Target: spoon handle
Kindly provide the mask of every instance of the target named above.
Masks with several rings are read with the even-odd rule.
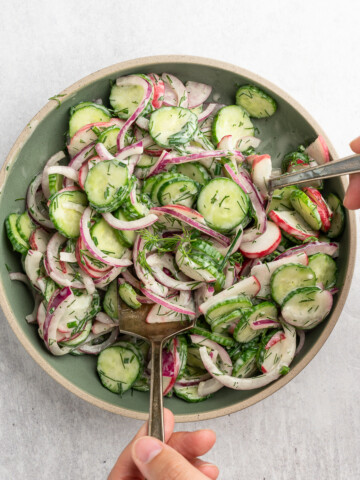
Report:
[[[151,347],[152,351],[151,358],[152,371],[151,375],[150,392],[150,404],[149,419],[148,434],[164,442],[164,431],[163,408],[163,397],[162,374],[162,341],[151,341]]]
[[[290,185],[305,183],[313,179],[323,179],[345,175],[360,172],[360,154],[355,154],[337,161],[330,162],[325,164],[305,169],[295,173],[287,174],[276,177],[270,179],[268,186],[270,192],[274,191],[275,189]]]

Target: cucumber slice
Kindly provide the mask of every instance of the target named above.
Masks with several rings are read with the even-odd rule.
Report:
[[[81,102],[70,110],[69,131],[69,136],[72,137],[78,130],[86,125],[99,122],[106,122],[111,119],[111,115],[109,111],[102,105],[94,103],[88,102]]]
[[[225,136],[231,135],[234,145],[244,136],[254,136],[254,127],[247,113],[241,106],[235,105],[230,105],[222,108],[217,112],[212,125],[212,134],[213,142],[216,146],[221,140]]]
[[[176,146],[184,145],[190,142],[194,136],[198,128],[198,123],[197,116],[189,110],[181,107],[162,107],[153,112],[150,117],[149,128],[149,132],[154,141],[163,148],[172,148]]]
[[[212,395],[203,396],[199,396],[198,391],[198,385],[188,386],[181,386],[175,385],[174,388],[174,392],[177,397],[190,403],[196,403],[201,402],[211,397]]]
[[[309,256],[309,261],[308,265],[314,272],[316,276],[317,281],[323,284],[325,289],[328,289],[336,284],[337,272],[337,268],[336,263],[332,257],[326,254],[322,253],[318,253],[313,255]]]
[[[203,215],[206,222],[213,228],[218,231],[226,233],[231,231],[245,219],[249,210],[249,200],[247,194],[231,179],[222,177],[211,180],[208,184],[203,187],[198,198],[197,205],[198,212]]]
[[[128,178],[128,170],[125,165],[111,160],[106,160],[96,164],[95,166],[90,169],[85,181],[84,187],[89,201],[93,208],[101,213],[116,210],[124,200],[128,192],[129,183]]]
[[[233,335],[236,341],[242,343],[246,343],[251,341],[261,335],[263,331],[262,329],[255,330],[251,326],[254,321],[262,319],[277,319],[277,309],[273,303],[269,302],[263,302],[249,309],[243,316],[243,319],[238,323],[234,331]]]
[[[98,142],[103,143],[107,150],[113,155],[115,155],[117,151],[117,138],[120,131],[120,127],[115,125],[113,125],[103,130],[98,137]]]
[[[119,316],[119,303],[117,287],[117,279],[114,279],[107,288],[104,298],[103,303],[103,307],[107,315],[114,319],[118,320]]]
[[[281,312],[283,317],[286,322],[298,328],[308,330],[313,328],[326,318],[330,311],[333,303],[333,298],[330,292],[317,287],[305,287],[303,288],[299,288],[289,293],[285,299],[284,299]]]
[[[199,351],[200,345],[198,344],[196,345],[192,345],[188,347],[187,354],[187,365],[194,368],[199,369],[204,369],[204,367]]]
[[[292,210],[293,208],[292,203],[291,205],[290,197],[293,191],[298,190],[297,186],[288,186],[280,189],[276,189],[273,193],[267,209],[267,213],[272,210],[277,210],[281,211],[285,210]]]
[[[85,193],[79,190],[63,190],[53,195],[50,199],[49,214],[50,218],[57,230],[67,238],[75,238],[79,236],[80,232],[80,221],[82,214],[86,207],[88,202]]]
[[[129,284],[125,282],[119,285],[119,289],[118,290],[120,298],[130,307],[134,309],[137,309],[141,307],[141,303],[137,300],[137,294],[133,287]]]
[[[207,271],[211,275],[217,279],[214,286],[216,292],[220,292],[223,287],[225,281],[225,277],[224,273],[219,271],[213,261],[207,255],[203,255],[192,252],[190,256],[189,256],[191,261],[199,265],[200,269]]]
[[[333,215],[330,228],[327,233],[328,238],[336,238],[341,235],[344,229],[345,219],[345,213],[342,204],[341,200],[334,194],[330,193],[327,198],[327,203],[332,211]]]
[[[245,349],[241,352],[240,356],[238,356],[233,364],[233,370],[232,375],[239,378],[244,378],[251,377],[255,373],[257,369],[256,359],[256,355],[258,348],[257,344],[256,346],[251,346]]]
[[[115,229],[114,229],[101,217],[90,229],[91,236],[96,246],[102,251],[106,254],[112,257],[117,258],[121,258],[123,255],[126,249],[120,242]]]
[[[206,318],[207,322],[211,324],[217,319],[235,310],[245,311],[252,307],[252,304],[248,297],[244,295],[240,295],[233,297],[217,303],[211,307],[209,309],[206,314]]]
[[[151,195],[151,192],[154,185],[157,181],[158,179],[158,175],[156,175],[145,179],[142,189],[143,194]]]
[[[188,346],[186,338],[184,335],[180,335],[176,337],[178,341],[177,344],[177,350],[179,354],[180,362],[180,366],[177,378],[178,379],[182,378],[185,372],[187,361],[187,352]]]
[[[115,82],[111,89],[109,101],[117,116],[122,119],[128,119],[135,111],[138,107],[144,96],[144,88],[140,85],[128,85],[124,84],[118,85]],[[145,108],[151,103],[151,97],[148,103]]]
[[[136,355],[131,349],[118,346],[111,346],[102,351],[98,357],[97,370],[102,384],[108,389],[114,393],[122,394],[131,388],[139,375],[141,366],[139,358]]]
[[[173,171],[186,176],[190,178],[199,184],[204,185],[208,183],[212,178],[210,174],[204,166],[197,162],[189,162],[187,163],[179,164],[174,167]]]
[[[49,277],[45,277],[44,279],[45,283],[45,289],[43,294],[44,296],[44,304],[46,308],[47,304],[55,291],[58,287],[56,283]]]
[[[144,392],[148,392],[150,389],[150,380],[149,376],[145,376],[143,372],[142,372],[132,386],[132,389],[138,391]]]
[[[215,332],[211,332],[208,330],[199,326],[195,325],[191,330],[192,333],[196,334],[201,335],[219,344],[220,345],[227,347],[232,347],[236,345],[236,344],[235,340],[231,337],[224,334],[222,334]]]
[[[21,237],[16,227],[17,221],[20,216],[20,214],[13,213],[8,216],[5,221],[5,225],[8,237],[13,247],[14,251],[24,254],[26,254],[30,247],[28,243]]]
[[[262,90],[254,85],[243,85],[237,90],[236,95],[236,104],[239,105],[245,109],[251,117],[258,118],[264,118],[268,117],[272,115],[276,112],[277,108],[277,104],[274,99]]]
[[[157,162],[158,158],[158,157],[153,156],[146,154],[142,154],[140,157],[140,159],[136,165],[137,168],[148,168],[152,166]]]
[[[127,247],[131,247],[134,245],[136,236],[136,231],[130,230],[120,230],[116,229],[116,233],[120,242],[121,243],[125,246]],[[118,219],[124,221],[128,221],[130,220],[126,215],[122,209],[120,209],[113,213],[113,215]]]
[[[298,189],[293,191],[290,195],[290,201],[293,207],[301,216],[312,229],[318,230],[322,227],[322,223],[320,215],[317,208],[316,204],[310,200],[306,193]]]
[[[151,199],[154,204],[159,204],[158,194],[161,187],[166,181],[176,179],[182,179],[186,180],[188,179],[184,176],[180,176],[182,175],[172,172],[167,172],[169,173],[163,173],[155,176],[156,180],[152,185],[150,196]],[[147,193],[144,188],[143,193]],[[148,190],[149,186],[147,189]]]
[[[144,217],[149,214],[149,209],[146,203],[142,201],[142,197],[140,195],[136,195],[132,202],[130,199],[130,196],[126,197],[126,198],[122,205],[122,210],[127,218],[131,220],[135,219],[139,219]],[[144,198],[145,200],[145,195]]]
[[[200,190],[200,184],[188,178],[175,178],[164,182],[161,182],[161,186],[158,190],[158,200],[161,205],[165,205],[174,204],[182,205],[191,208]]]
[[[235,310],[231,312],[218,318],[212,322],[211,327],[211,328],[214,333],[218,333],[223,334],[228,332],[229,331],[229,327],[233,325],[238,322],[242,318],[243,314],[243,310]]]
[[[82,332],[74,338],[66,341],[60,342],[60,345],[65,346],[71,347],[75,348],[76,347],[85,341],[89,335],[91,331],[92,325],[92,321],[90,320],[88,321],[87,321]]]
[[[26,242],[28,242],[31,234],[35,229],[36,228],[34,224],[26,211],[23,214],[19,215],[19,216],[16,221],[16,227],[19,234],[22,239]]]
[[[196,239],[191,241],[191,250],[192,252],[197,251],[202,253],[206,255],[212,259],[214,261],[219,264],[220,264],[224,261],[224,257],[210,242],[200,239]]]
[[[271,277],[271,296],[277,303],[281,305],[284,299],[291,291],[301,287],[310,287],[316,285],[316,276],[313,270],[308,266],[297,264],[286,264],[275,270]]]
[[[53,195],[58,192],[63,188],[63,184],[64,176],[59,174],[51,174],[48,176],[49,184],[49,189],[50,195]]]

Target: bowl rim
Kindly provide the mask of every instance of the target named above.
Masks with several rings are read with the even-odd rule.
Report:
[[[179,64],[181,63],[208,66],[238,74],[246,77],[251,81],[257,82],[275,93],[297,110],[314,129],[325,138],[333,161],[338,159],[338,155],[324,131],[308,112],[295,100],[283,90],[264,78],[241,67],[225,62],[203,57],[184,55],[157,55],[137,58],[114,64],[86,76],[73,84],[58,94],[62,100],[68,99],[80,89],[103,77],[115,74],[125,69],[134,69],[157,63]],[[326,341],[338,320],[348,295],[355,266],[356,246],[356,219],[354,211],[349,211],[349,252],[348,269],[342,289],[342,293],[321,335],[303,359],[284,376],[249,398],[236,403],[230,406],[193,414],[177,414],[174,419],[178,422],[187,422],[211,419],[234,413],[255,404],[273,394],[289,382],[303,370],[319,351]],[[0,303],[9,324],[20,342],[28,353],[43,370],[65,388],[87,402],[98,407],[113,413],[140,420],[147,420],[148,413],[139,412],[111,404],[85,392],[60,374],[43,359],[23,333],[7,299],[3,285],[0,280]],[[37,126],[49,113],[57,108],[58,104],[56,100],[51,99],[30,121],[16,140],[7,157],[0,172],[0,192],[5,184],[8,167],[16,160],[20,151]],[[348,180],[342,177],[341,182],[344,190],[348,184]]]

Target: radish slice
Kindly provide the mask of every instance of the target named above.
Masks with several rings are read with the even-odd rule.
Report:
[[[163,80],[156,74],[149,74],[148,76],[152,82],[154,91],[153,96],[152,104],[155,109],[157,109],[161,107],[163,103],[165,88],[165,86]]]
[[[25,272],[31,283],[37,290],[40,290],[37,280],[39,276],[39,272],[41,271],[41,264],[43,257],[43,253],[35,250],[28,250],[28,251],[25,257],[24,264],[24,268]]]
[[[311,229],[303,219],[297,212],[291,211],[281,211],[273,210],[269,212],[269,217],[283,230],[287,233],[302,241],[312,237],[319,237],[319,232]]]
[[[149,212],[159,215],[163,215],[167,214],[174,217],[183,222],[213,238],[217,239],[221,244],[225,246],[229,246],[231,242],[229,238],[210,228],[206,226],[203,217],[197,212],[189,208],[185,207],[188,210],[181,210],[177,208],[172,205],[169,205],[165,207],[153,207]],[[200,224],[199,219],[202,219]],[[195,217],[198,220],[194,220]]]
[[[41,227],[37,227],[31,234],[29,239],[29,243],[32,250],[36,250],[45,253],[46,251],[47,246],[51,236],[46,230]]]
[[[202,104],[207,100],[210,95],[212,91],[212,87],[208,85],[198,82],[188,81],[185,86],[188,97],[188,108],[195,108]]]
[[[275,259],[278,260],[291,256],[295,254],[301,253],[305,253],[309,256],[318,253],[324,253],[333,257],[337,257],[339,252],[339,244],[334,242],[329,243],[327,242],[309,242],[309,243],[302,245],[295,246],[286,250],[280,255]]]
[[[305,331],[300,329],[299,328],[296,332],[299,337],[299,343],[297,347],[295,352],[295,356],[299,354],[303,347],[305,343]]]
[[[257,237],[254,241],[250,242],[242,242],[240,248],[241,253],[248,258],[259,258],[267,256],[275,250],[281,241],[281,232],[278,226],[272,222],[268,221],[266,231],[262,234]]]
[[[168,106],[176,106],[177,104],[177,96],[175,92],[171,87],[169,84],[164,82],[164,92],[163,105]]]
[[[261,320],[256,320],[251,323],[250,322],[250,326],[253,330],[257,330],[269,328],[276,328],[281,326],[282,325],[278,322],[274,320],[270,319],[259,319]]]
[[[120,127],[126,122],[117,118],[113,118],[108,122],[99,122],[85,125],[75,133],[67,147],[70,157],[73,157],[77,154],[86,146],[92,143],[96,142],[98,137],[93,129],[96,128],[100,130],[103,130],[111,126],[116,125]]]
[[[45,217],[40,211],[36,199],[36,194],[41,184],[42,180],[42,174],[38,174],[31,182],[28,189],[26,200],[28,212],[30,215],[37,223],[46,228],[53,229],[55,228],[53,224],[50,219]]]
[[[266,352],[265,357],[262,364],[260,368],[263,373],[268,373],[275,368],[277,364],[281,358],[282,346],[281,342],[286,339],[284,332],[278,331],[272,336],[268,342],[265,347]]]
[[[133,231],[137,230],[141,230],[147,228],[153,224],[157,221],[159,217],[154,214],[150,214],[140,219],[129,221],[124,221],[120,220],[115,217],[109,212],[102,214],[107,223],[113,228],[119,230]]]
[[[171,342],[171,347],[163,348],[162,353],[162,371],[163,379],[162,377],[163,391],[163,395],[167,395],[173,387],[176,381],[177,376],[178,376],[181,364],[180,359],[179,353],[177,348],[179,340],[175,337]]]
[[[205,367],[210,374],[219,382],[226,387],[236,390],[250,390],[264,387],[281,376],[280,372],[283,366],[289,366],[294,357],[296,348],[296,331],[292,326],[284,325],[284,330],[285,338],[282,342],[281,358],[274,368],[268,373],[256,377],[248,378],[239,378],[224,374],[213,362],[207,351],[205,346],[200,347],[199,352]]]
[[[224,288],[226,289],[230,287],[235,283],[236,279],[236,275],[234,266],[227,264],[224,271],[225,275],[225,279],[223,287]]]
[[[184,85],[178,78],[171,74],[163,73],[161,77],[165,85],[165,91],[164,104],[168,104],[167,103],[169,92],[167,86],[171,88],[175,94],[176,101],[175,105],[185,108],[192,108],[188,106],[188,94],[186,89]],[[173,96],[171,96],[171,102],[173,102]]]
[[[255,266],[251,269],[251,275],[255,275],[261,286],[257,294],[260,298],[267,298],[270,294],[270,281],[272,273],[278,268],[283,265],[290,263],[300,264],[304,265],[308,265],[308,258],[306,253],[299,252],[301,253],[296,254],[270,262],[263,264]]]
[[[153,323],[157,323],[182,322],[186,322],[190,320],[190,315],[184,314],[162,305],[155,304],[148,314],[146,319],[146,323],[152,324]],[[192,310],[195,310],[194,302],[190,295],[190,299],[184,299],[184,296],[181,294],[173,298],[173,303],[182,307],[185,308],[187,307]],[[154,303],[152,299],[150,303]],[[185,292],[181,292],[182,294]]]
[[[144,90],[144,95],[138,106],[134,112],[126,121],[120,130],[119,134],[117,138],[117,146],[119,153],[125,146],[125,136],[128,130],[137,119],[143,111],[147,105],[151,97],[153,89],[152,84],[147,81],[143,78],[134,74],[129,76],[120,77],[115,81],[118,86],[124,85],[128,85],[141,86]]]
[[[321,165],[330,161],[330,155],[329,150],[324,139],[321,135],[319,135],[316,140],[307,147],[305,151],[310,157],[316,161],[318,165]]]
[[[260,145],[261,141],[260,139],[253,136],[244,136],[239,139],[236,145],[236,148],[240,150],[242,152],[244,152],[250,148],[252,148],[256,149]],[[249,158],[248,156],[247,159]]]
[[[268,183],[270,179],[272,171],[272,166],[271,157],[268,155],[256,155],[256,158],[252,162],[251,175],[254,183],[259,190],[262,195],[264,199],[268,198]]]
[[[199,309],[202,314],[206,315],[206,314],[210,307],[219,302],[221,302],[229,298],[232,298],[242,294],[251,297],[258,295],[260,288],[260,284],[257,278],[253,275],[249,277],[244,279],[227,289],[219,293],[200,305]]]
[[[303,190],[316,206],[321,219],[322,225],[321,231],[327,232],[331,226],[331,219],[333,215],[326,203],[320,192],[316,189],[311,187],[305,187]]]
[[[132,264],[130,260],[123,257],[119,259],[110,256],[101,251],[95,244],[91,237],[89,226],[91,223],[91,207],[87,207],[82,216],[80,222],[80,234],[83,241],[86,247],[89,251],[95,258],[108,265],[116,267],[126,267]]]
[[[215,113],[215,109],[216,109],[218,104],[214,103],[209,103],[206,107],[198,116],[198,121],[199,123],[205,120],[209,117],[214,113]]]
[[[58,165],[58,164],[61,160],[65,158],[65,155],[63,151],[59,151],[59,152],[52,156],[47,162],[44,168],[42,175],[41,187],[44,195],[47,200],[50,196],[48,172],[48,168],[51,166]]]
[[[136,125],[140,128],[147,131],[149,130],[149,120],[147,118],[143,117],[138,117],[138,119],[136,121]]]

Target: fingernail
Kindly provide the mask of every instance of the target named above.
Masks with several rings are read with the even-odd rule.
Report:
[[[152,437],[142,437],[135,442],[133,449],[134,449],[134,453],[137,459],[142,463],[146,464],[150,462],[161,452],[163,448],[163,444],[158,440]]]

